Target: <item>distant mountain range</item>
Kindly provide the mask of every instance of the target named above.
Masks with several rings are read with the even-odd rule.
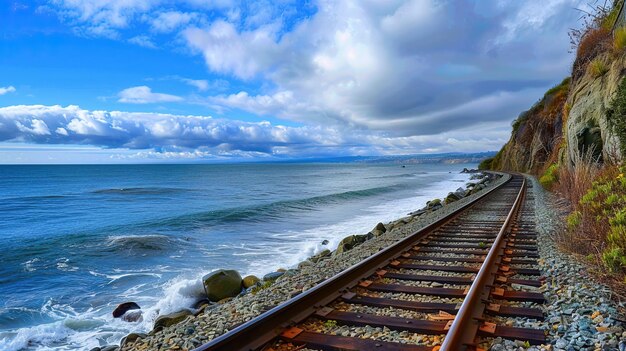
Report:
[[[486,151],[488,152],[468,153],[451,153],[429,154],[400,155],[386,156],[350,156],[336,157],[318,158],[298,159],[277,161],[283,163],[300,163],[304,162],[311,163],[386,163],[409,164],[440,163],[453,164],[474,163],[478,163],[485,159],[495,156],[496,151]]]

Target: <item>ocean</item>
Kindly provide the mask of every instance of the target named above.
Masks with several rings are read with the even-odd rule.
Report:
[[[94,347],[118,343],[128,332],[148,332],[157,313],[170,313],[193,304],[203,292],[200,278],[206,273],[222,268],[238,270],[242,275],[255,274],[259,276],[282,267],[287,268],[326,248],[334,248],[344,236],[368,232],[379,222],[391,221],[423,206],[430,199],[444,196],[465,183],[470,175],[458,173],[468,164],[408,164],[404,167],[397,164],[341,163],[329,164],[288,163],[284,164],[166,165],[0,166],[0,350],[88,350]],[[144,310],[144,320],[139,323],[128,323],[111,317],[111,313],[118,303],[135,300]]]

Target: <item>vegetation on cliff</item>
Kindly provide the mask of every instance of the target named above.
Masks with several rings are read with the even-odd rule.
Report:
[[[578,254],[599,273],[610,278],[617,286],[626,281],[626,167],[622,165],[626,149],[626,24],[624,13],[620,12],[623,1],[616,1],[610,6],[598,6],[593,13],[589,13],[580,29],[572,30],[570,35],[576,54],[572,67],[571,76],[546,92],[544,96],[527,111],[523,112],[512,124],[511,138],[494,158],[483,161],[480,166],[484,169],[507,170],[531,173],[537,176],[542,186],[566,200],[569,215],[566,219],[567,229],[558,236],[563,248]]]
[[[483,166],[498,170],[512,170],[539,174],[544,171],[545,165],[554,163],[563,137],[563,126],[567,108],[566,103],[572,79],[566,78],[558,85],[548,90],[540,100],[527,111],[520,114],[518,118],[513,121],[512,125],[513,129],[511,139],[493,159],[487,160]]]
[[[626,118],[624,118],[626,115],[626,78],[623,78],[611,103],[610,107],[607,112],[607,119],[613,131],[618,137],[620,144],[621,155],[626,155]]]

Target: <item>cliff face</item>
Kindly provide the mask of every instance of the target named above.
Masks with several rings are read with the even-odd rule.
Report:
[[[587,66],[578,74],[574,73],[575,79],[566,79],[559,85],[551,89],[529,110],[522,113],[513,124],[513,129],[511,137],[491,163],[491,169],[508,170],[540,174],[551,164],[571,164],[582,155],[586,154],[596,161],[612,160],[619,161],[623,159],[620,150],[620,139],[611,126],[608,114],[620,83],[626,75],[626,55],[615,57],[612,53],[604,52],[596,55],[592,60],[601,63],[598,69]],[[575,62],[574,69],[578,68]]]
[[[567,100],[567,105],[571,106],[565,127],[567,146],[567,160],[573,162],[580,152],[591,152],[596,160],[622,159],[620,152],[620,140],[609,123],[607,112],[610,108],[618,87],[626,73],[626,57],[611,58],[609,54],[604,53],[597,58],[603,62],[608,62],[606,73],[596,76],[590,70],[573,85]]]
[[[512,134],[510,139],[492,161],[491,168],[498,170],[507,170],[536,173],[540,171],[546,163],[553,161],[554,156],[562,144],[564,116],[566,112],[565,105],[570,85],[570,79],[565,79],[561,84],[549,90],[540,101],[535,104],[530,110],[524,112],[514,121]]]

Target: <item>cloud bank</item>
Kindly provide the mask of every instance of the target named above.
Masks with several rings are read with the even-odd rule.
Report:
[[[255,123],[201,116],[112,111],[92,111],[73,106],[18,105],[0,108],[0,142],[58,145],[91,145],[109,149],[124,149],[137,150],[136,156],[148,156],[162,152],[166,158],[188,158],[192,155],[203,157],[210,155],[298,157],[318,156],[396,154],[422,152],[435,152],[454,151],[458,146],[470,151],[483,150],[504,141],[498,138],[501,126],[485,125],[480,136],[471,135],[464,131],[453,133],[448,132],[429,137],[391,137],[384,135],[343,130],[330,126],[312,126],[290,127],[263,122]]]

